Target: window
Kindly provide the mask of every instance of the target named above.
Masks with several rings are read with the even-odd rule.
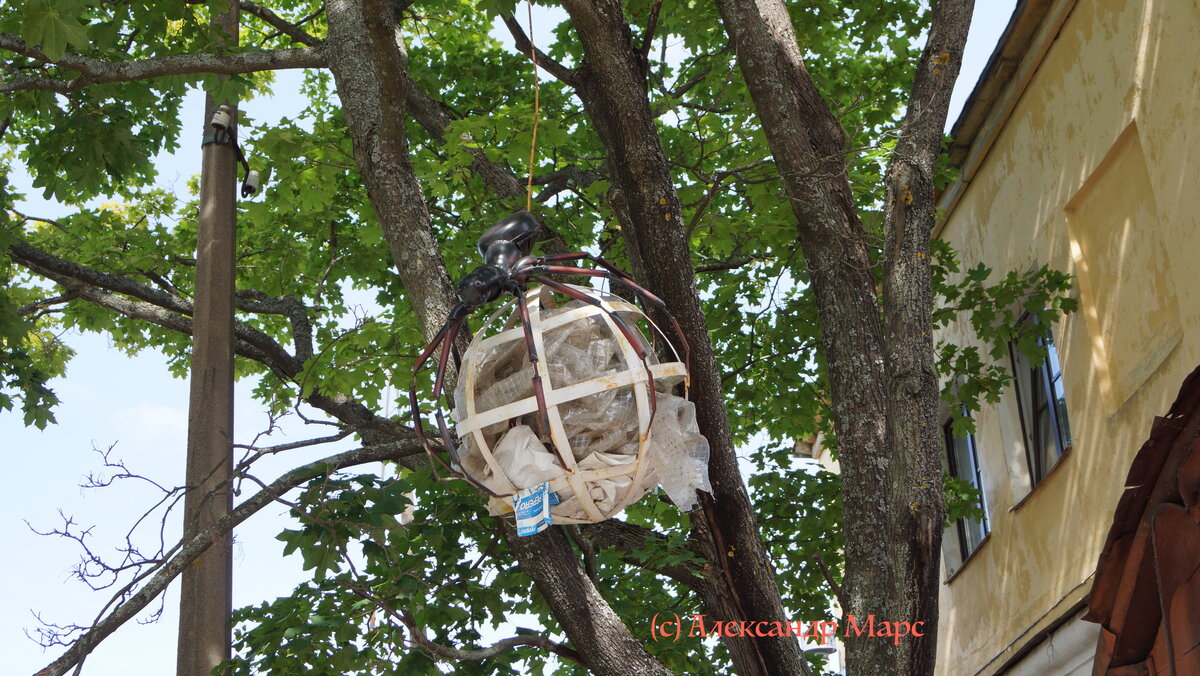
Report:
[[[987,504],[983,489],[982,474],[978,457],[974,436],[968,433],[964,436],[956,436],[952,428],[952,421],[948,420],[942,428],[947,451],[948,471],[950,475],[969,484],[980,492],[980,507],[983,513],[980,519],[965,517],[957,519],[952,526],[957,532],[959,546],[960,562],[965,560],[980,545],[990,532],[990,528],[987,517]]]
[[[1016,387],[1031,485],[1038,485],[1072,444],[1061,369],[1057,350],[1048,331],[1045,336],[1035,342],[1045,350],[1045,356],[1039,360],[1032,360],[1017,347],[1015,343],[1010,343]],[[1022,321],[1037,323],[1034,319],[1028,318]]]

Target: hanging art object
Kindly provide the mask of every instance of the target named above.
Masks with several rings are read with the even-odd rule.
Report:
[[[416,361],[410,396],[414,425],[432,455],[456,476],[466,479],[491,496],[489,508],[494,515],[517,512],[519,532],[525,515],[534,533],[548,523],[587,523],[608,519],[660,484],[676,506],[689,511],[695,504],[695,490],[709,490],[707,475],[708,443],[698,432],[693,403],[672,392],[688,380],[688,347],[679,325],[666,312],[664,303],[604,259],[584,252],[544,256],[530,256],[538,221],[523,210],[491,227],[478,242],[485,262],[458,283],[459,304],[453,308],[447,322]],[[452,435],[439,405],[434,418],[451,462],[446,463],[432,450],[425,435],[415,386],[417,374],[440,347],[434,386],[434,400],[441,399],[449,360],[454,357],[459,375],[453,406],[459,444]],[[674,361],[659,362],[646,335],[657,335],[670,347],[664,333],[635,305],[615,295],[552,279],[562,275],[604,278],[665,311],[684,355],[668,347]],[[511,298],[484,323],[460,361],[453,343],[472,311],[505,295]],[[598,267],[577,267],[584,260]]]

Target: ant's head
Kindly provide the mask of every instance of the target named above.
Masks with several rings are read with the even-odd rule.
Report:
[[[457,294],[461,301],[473,308],[481,306],[497,298],[503,290],[507,275],[505,271],[493,265],[484,265],[477,268],[462,278],[457,287]]]

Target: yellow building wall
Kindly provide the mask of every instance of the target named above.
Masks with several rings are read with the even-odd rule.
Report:
[[[992,674],[1086,595],[1132,458],[1147,436],[1153,417],[1167,411],[1184,377],[1200,363],[1200,133],[1200,0],[1080,0],[1056,3],[1049,13],[1070,12],[987,154],[953,206],[939,235],[958,250],[965,269],[981,261],[994,268],[994,277],[1044,264],[1073,273],[1080,310],[1053,328],[1064,376],[1074,446],[1043,481],[1030,493],[1016,399],[1011,386],[1001,403],[978,413],[976,439],[989,507],[992,535],[942,587],[938,674]],[[975,343],[968,327],[959,324],[941,336],[964,345]]]

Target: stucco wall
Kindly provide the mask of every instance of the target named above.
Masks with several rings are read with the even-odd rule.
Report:
[[[988,406],[977,417],[977,438],[992,531],[989,539],[942,588],[938,674],[992,673],[1085,596],[1131,460],[1155,416],[1166,411],[1184,376],[1200,362],[1200,285],[1196,282],[1200,237],[1200,0],[1065,0],[1054,5],[1069,14],[987,154],[960,193],[939,235],[959,250],[965,268],[984,261],[1000,275],[1046,263],[1075,274],[1080,310],[1053,329],[1062,361],[1074,445],[1049,476],[1030,493],[1016,400],[1011,388],[999,405]],[[943,333],[943,337],[970,344],[969,328],[961,325]]]

